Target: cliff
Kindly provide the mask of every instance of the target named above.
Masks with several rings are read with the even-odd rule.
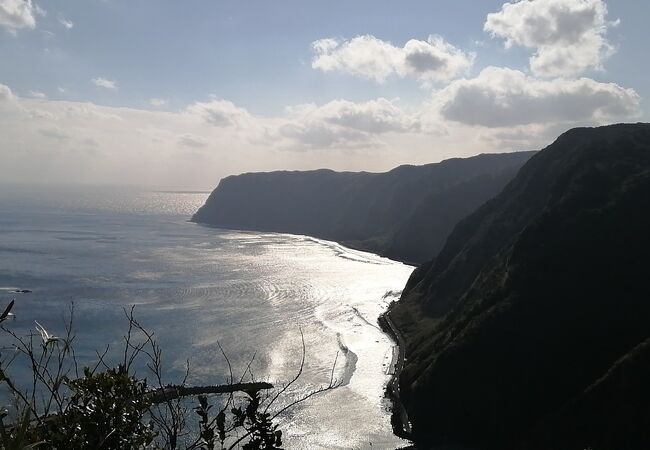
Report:
[[[421,166],[401,166],[385,173],[358,173],[324,170],[293,172],[248,173],[223,179],[191,220],[221,228],[306,234],[343,243],[349,246],[378,253],[396,259],[412,262],[422,262],[437,254],[455,223],[491,197],[497,194],[533,152],[503,154],[486,154],[464,159],[458,158]]]
[[[650,372],[650,263],[650,125],[644,124],[574,129],[562,135],[550,146],[533,156],[501,193],[460,222],[451,233],[437,258],[415,270],[400,300],[391,310],[392,319],[405,336],[407,360],[400,382],[403,399],[412,422],[414,438],[424,447],[495,449],[650,449],[650,391],[647,382]]]

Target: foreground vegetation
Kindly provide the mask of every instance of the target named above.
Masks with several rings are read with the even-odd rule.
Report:
[[[103,449],[107,450],[152,449],[169,450],[282,449],[284,437],[275,420],[290,408],[316,394],[337,388],[338,384],[334,378],[335,360],[329,383],[301,397],[278,402],[301,375],[305,361],[305,345],[302,339],[302,358],[296,376],[279,390],[268,383],[255,381],[251,370],[252,358],[240,377],[236,379],[226,353],[219,347],[229,370],[228,384],[213,386],[186,386],[191,367],[188,360],[184,377],[177,385],[164,382],[162,351],[152,332],[143,327],[134,316],[134,309],[124,311],[128,325],[117,365],[112,366],[107,362],[110,346],[101,352],[92,366],[80,368],[75,354],[74,311],[72,306],[65,327],[65,337],[54,336],[36,322],[36,331],[22,336],[13,331],[9,319],[13,305],[12,301],[0,317],[0,329],[4,333],[2,352],[0,356],[0,382],[12,398],[12,405],[0,413],[0,450],[50,449],[55,450]],[[30,368],[31,379],[15,379],[10,372],[19,364]],[[147,378],[135,376],[135,366],[148,368]]]

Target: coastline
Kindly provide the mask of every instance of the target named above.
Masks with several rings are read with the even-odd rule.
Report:
[[[390,378],[385,387],[385,396],[391,403],[391,425],[395,436],[412,442],[412,431],[410,422],[405,408],[401,401],[399,385],[399,377],[404,365],[406,347],[404,338],[390,318],[391,303],[385,312],[378,316],[377,322],[382,332],[390,337],[394,344],[394,349],[390,365],[391,371]],[[190,222],[195,224],[228,231],[245,232],[255,232],[295,236],[313,239],[323,244],[332,244],[355,251],[370,254],[416,268],[419,264],[392,258],[349,243],[325,239],[316,236],[310,235],[269,230],[257,230],[226,228],[212,225],[208,223],[195,221],[191,218]]]
[[[294,231],[285,231],[252,227],[227,227],[197,220],[194,214],[187,222],[219,230],[242,232],[273,233],[271,234],[299,236],[313,239],[324,242],[336,244],[351,250],[367,253],[394,261],[406,265],[416,267],[420,266],[422,262],[411,261],[407,259],[401,258],[394,255],[390,255],[386,252],[373,246],[364,246],[355,241],[336,240],[331,236],[324,236],[305,234]]]
[[[401,400],[399,384],[399,377],[404,365],[405,355],[405,342],[403,337],[390,318],[390,306],[387,311],[378,317],[378,323],[383,332],[390,336],[395,343],[394,347],[398,352],[394,351],[391,363],[392,372],[391,377],[385,388],[385,395],[390,400],[392,405],[391,418],[391,424],[395,435],[401,438],[412,441],[412,431],[407,412]]]

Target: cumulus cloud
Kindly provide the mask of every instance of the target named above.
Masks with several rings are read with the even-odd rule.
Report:
[[[13,93],[9,87],[3,84],[0,84],[0,102],[9,101],[14,99]]]
[[[489,14],[483,28],[494,37],[505,39],[505,46],[510,47],[515,45],[534,49],[535,52],[530,59],[530,66],[533,73],[540,76],[565,76],[574,75],[588,68],[601,69],[604,61],[615,51],[606,38],[607,29],[613,24],[606,21],[607,9],[604,0],[522,0],[511,3],[505,3],[499,12]]]
[[[41,135],[47,138],[59,141],[65,141],[71,138],[70,136],[62,131],[57,127],[41,129],[38,131]]]
[[[38,91],[29,91],[29,93],[30,97],[38,99],[43,99],[47,98],[46,94],[42,92]]]
[[[246,109],[238,107],[232,102],[225,100],[212,100],[208,102],[196,102],[185,109],[186,113],[200,117],[208,123],[217,127],[234,127],[241,126],[251,122],[251,116]]]
[[[178,137],[178,143],[183,146],[193,148],[201,148],[207,146],[207,142],[201,137],[190,134],[184,134]]]
[[[70,20],[66,18],[63,14],[59,14],[57,17],[58,22],[65,28],[69,30],[70,29],[74,28],[74,23]]]
[[[292,143],[287,147],[296,150],[334,148],[362,148],[371,145],[376,146],[381,143],[374,136],[352,129],[340,127],[331,127],[321,122],[291,122],[281,126],[279,130],[281,136],[289,139]]]
[[[36,15],[45,15],[45,11],[40,8],[29,0],[0,0],[0,26],[4,27],[8,32],[15,33],[17,29],[28,28],[35,29],[36,21]]]
[[[350,148],[382,145],[377,138],[381,134],[393,132],[402,133],[418,130],[420,126],[417,116],[405,112],[391,101],[383,98],[357,103],[344,100],[336,100],[320,106],[312,104],[299,105],[287,109],[291,119],[278,128],[281,135],[292,140],[296,144],[305,148],[327,148],[331,147]]]
[[[384,98],[357,103],[345,100],[335,100],[321,106],[309,104],[287,109],[291,112],[298,112],[304,119],[320,121],[332,125],[345,127],[365,132],[381,134],[392,131],[406,131],[417,127],[417,122],[407,115],[391,101]]]
[[[0,152],[0,163],[10,180],[42,180],[128,183],[211,185],[222,176],[249,171],[288,169],[302,170],[326,166],[339,170],[385,170],[406,162],[417,164],[458,156],[468,156],[483,152],[539,148],[573,125],[590,125],[632,117],[638,112],[639,99],[635,92],[613,84],[599,83],[592,80],[541,79],[510,69],[487,68],[475,78],[453,81],[449,86],[434,93],[432,100],[423,104],[403,104],[400,100],[381,98],[358,102],[336,100],[321,104],[302,104],[287,108],[283,113],[271,116],[255,115],[229,101],[214,99],[194,103],[179,111],[169,111],[103,106],[92,103],[22,97],[14,95],[8,87],[0,84],[0,135],[4,152]]]
[[[57,109],[57,114],[63,115],[67,118],[77,120],[90,120],[113,121],[118,122],[123,120],[122,116],[115,113],[111,108],[99,108],[95,104],[88,102],[62,102],[61,107]]]
[[[91,80],[93,84],[98,87],[102,87],[102,88],[114,90],[118,88],[117,82],[115,81],[106,79],[102,77],[98,77]]]
[[[36,119],[44,119],[53,120],[57,118],[50,112],[39,109],[29,109],[28,108],[27,113],[31,118]]]
[[[403,47],[399,47],[370,35],[356,37],[350,40],[322,39],[312,43],[312,48],[315,53],[311,67],[327,72],[338,71],[382,82],[392,75],[402,77],[411,76],[423,81],[446,81],[458,76],[467,70],[473,63],[475,54],[463,52],[445,41],[442,37],[433,35],[426,40],[409,40]]]
[[[487,67],[476,78],[458,80],[434,94],[434,101],[442,118],[469,125],[476,125],[488,127],[505,127],[538,123],[572,123],[577,122],[602,123],[634,117],[640,113],[640,96],[632,89],[626,89],[614,83],[602,83],[586,78],[570,80],[561,78],[548,80],[531,77],[519,71],[505,68]]]
[[[155,107],[160,107],[164,106],[168,103],[167,100],[159,98],[153,98],[149,100],[150,105],[151,105]]]
[[[0,145],[4,151],[0,151],[0,166],[9,173],[4,181],[33,181],[134,183],[155,184],[174,183],[207,187],[223,176],[249,169],[257,162],[271,164],[273,159],[265,157],[270,145],[256,147],[233,130],[212,126],[200,117],[190,116],[182,112],[168,112],[122,107],[109,107],[86,102],[67,101],[21,97],[12,94],[10,89],[0,85]],[[196,155],[199,150],[206,154],[201,166],[186,155]],[[211,152],[203,152],[201,147],[204,143],[214,146]],[[231,158],[232,151],[238,158]]]

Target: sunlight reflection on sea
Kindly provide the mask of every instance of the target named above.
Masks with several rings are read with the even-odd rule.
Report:
[[[241,372],[255,352],[255,377],[281,385],[291,379],[300,364],[300,329],[304,332],[307,349],[305,373],[289,395],[296,396],[327,383],[338,351],[335,377],[346,385],[299,405],[280,421],[290,448],[373,448],[394,448],[404,443],[392,435],[388,406],[382,395],[391,354],[391,340],[377,328],[376,319],[390,301],[383,294],[402,289],[413,267],[323,241],[298,235],[225,231],[186,222],[208,193],[92,188],[80,192],[79,187],[45,191],[35,188],[14,187],[0,191],[0,288],[0,300],[3,304],[16,296],[14,329],[26,332],[36,319],[56,333],[62,326],[61,318],[71,301],[75,301],[79,356],[89,363],[95,358],[94,351],[110,343],[117,346],[126,327],[121,307],[137,303],[136,313],[143,324],[154,330],[163,347],[170,381],[181,377],[187,357],[191,363],[190,383],[203,384],[225,382],[226,367],[217,347],[218,340],[230,356],[235,370]],[[34,292],[20,295],[10,292],[10,288],[30,289]]]

